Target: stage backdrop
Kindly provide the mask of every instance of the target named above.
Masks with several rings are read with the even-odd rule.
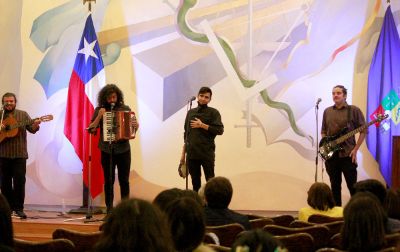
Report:
[[[349,89],[348,102],[357,105],[365,112],[368,74],[369,67],[387,5],[386,1],[374,0],[201,0],[195,1],[161,0],[97,0],[93,7],[93,19],[103,57],[107,83],[116,83],[124,92],[126,102],[136,113],[141,126],[137,136],[132,142],[131,195],[151,200],[163,189],[174,187],[185,188],[185,181],[178,176],[177,169],[183,143],[183,125],[189,97],[196,95],[200,86],[210,86],[214,92],[210,105],[220,111],[225,128],[224,135],[216,137],[216,175],[229,177],[234,187],[234,196],[231,206],[235,209],[270,210],[295,210],[306,204],[307,189],[314,182],[316,169],[318,181],[330,182],[320,160],[317,170],[315,164],[317,134],[316,130],[315,101],[321,97],[318,114],[318,131],[320,127],[323,109],[332,105],[331,92],[333,85],[343,84]],[[82,201],[82,165],[63,132],[68,85],[88,10],[81,0],[58,0],[14,1],[0,0],[1,17],[0,52],[0,93],[15,92],[18,97],[17,107],[26,111],[33,117],[49,114],[55,115],[53,121],[42,124],[39,133],[28,136],[29,156],[27,173],[26,204],[59,205],[64,201],[69,205],[80,205]],[[378,166],[363,143],[359,156],[359,179],[372,178],[382,179]],[[392,0],[392,9],[396,24],[399,16],[399,0]],[[103,205],[103,195],[96,198],[95,205]],[[350,196],[345,188],[345,201]],[[115,195],[119,195],[118,182]]]

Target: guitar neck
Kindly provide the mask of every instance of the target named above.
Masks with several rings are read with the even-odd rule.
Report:
[[[9,125],[9,130],[10,130],[24,126],[32,124],[34,121],[38,119],[39,118],[34,118],[36,119],[27,120],[17,123],[13,125]]]
[[[369,123],[351,131],[336,139],[335,141],[338,145],[339,144],[343,142],[349,138],[360,132],[364,130],[376,122],[378,121],[376,120],[370,122]]]

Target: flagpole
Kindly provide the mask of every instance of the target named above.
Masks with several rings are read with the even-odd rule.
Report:
[[[88,2],[88,11],[91,12],[91,3],[94,2],[96,3],[96,0],[83,0],[83,5],[87,4],[85,3]]]

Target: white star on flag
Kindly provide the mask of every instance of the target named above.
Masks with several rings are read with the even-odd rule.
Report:
[[[94,58],[98,59],[97,55],[96,54],[93,49],[94,49],[95,45],[97,40],[95,40],[91,43],[89,44],[86,39],[85,37],[84,40],[84,47],[78,51],[78,54],[84,54],[85,56],[85,60],[86,64],[89,57],[90,56],[94,57]]]

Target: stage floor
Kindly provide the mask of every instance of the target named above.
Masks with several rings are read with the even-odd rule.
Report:
[[[27,219],[21,219],[15,215],[12,218],[14,233],[14,237],[20,239],[36,241],[40,241],[52,239],[52,234],[55,229],[60,228],[65,228],[83,232],[91,232],[98,231],[100,226],[103,222],[105,215],[104,213],[98,214],[98,209],[91,214],[86,213],[85,209],[81,209],[81,213],[66,213],[64,214],[60,211],[54,210],[43,210],[36,207],[35,209],[26,206],[25,212],[27,216]]]
[[[12,219],[14,231],[14,237],[20,239],[36,241],[42,241],[52,239],[52,234],[55,229],[60,228],[64,228],[84,232],[91,232],[98,231],[100,226],[105,218],[104,209],[95,207],[91,213],[88,213],[86,208],[72,207],[65,207],[63,210],[61,206],[36,206],[27,205],[24,210],[27,215],[27,219],[21,219],[15,216]],[[238,212],[245,214],[250,214],[271,217],[279,215],[289,214],[296,217],[298,212],[290,211],[276,211],[244,210],[239,210]]]

